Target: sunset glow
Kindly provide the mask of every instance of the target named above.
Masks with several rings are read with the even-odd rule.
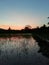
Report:
[[[11,29],[22,29],[23,28],[27,25],[31,25],[33,28],[39,26],[39,27],[43,25],[43,24],[47,24],[47,23],[49,20],[47,18],[49,15],[49,7],[48,9],[49,3],[48,4],[49,0],[0,0],[0,28],[2,28],[9,29],[7,28],[11,27]],[[38,1],[38,2],[37,3],[37,1]],[[42,5],[41,6],[41,4],[42,4]],[[43,6],[43,4],[44,4],[44,5]],[[46,12],[46,13],[45,14],[45,12]]]
[[[24,28],[21,26],[11,26],[7,25],[3,25],[1,26],[0,27],[0,28],[7,29],[10,27],[10,28],[16,30],[20,30]]]
[[[0,28],[4,29],[8,29],[9,27],[13,30],[20,30],[25,28],[25,26],[15,26],[9,25],[11,26],[7,25],[0,25]],[[36,25],[34,25],[30,27],[35,28],[36,28]]]
[[[49,0],[0,0],[0,65],[49,65]]]

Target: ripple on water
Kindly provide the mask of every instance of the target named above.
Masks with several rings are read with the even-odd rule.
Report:
[[[39,53],[38,52],[38,51],[40,47],[39,47],[37,42],[31,37],[30,38],[26,38],[20,37],[22,38],[15,37],[11,37],[13,38],[3,38],[5,39],[1,38],[0,39],[0,64],[4,65],[8,65],[13,64],[11,65],[18,64],[29,64],[40,65],[44,65],[42,64],[46,65],[49,65],[49,59],[41,55],[43,54]]]

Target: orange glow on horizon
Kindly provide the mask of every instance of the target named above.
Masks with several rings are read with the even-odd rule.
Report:
[[[12,29],[16,30],[20,30],[25,28],[25,26],[14,26],[10,25],[12,26],[6,25],[0,25],[0,28],[4,29],[8,29],[10,27]],[[37,27],[34,25],[30,27],[35,28]]]
[[[10,27],[11,29],[18,30],[23,29],[23,27],[21,26],[14,26],[4,25],[0,25],[0,28],[7,29]]]

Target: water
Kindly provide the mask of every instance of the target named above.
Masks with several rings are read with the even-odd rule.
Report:
[[[36,43],[36,41],[32,36],[25,38],[27,37],[17,36],[19,37],[15,37],[7,38],[9,37],[5,38],[0,38],[0,65],[17,65],[15,64],[20,65],[49,65],[49,58],[45,57],[47,56],[42,55],[42,53],[38,53],[39,49],[40,51],[40,46],[39,46],[37,41]]]

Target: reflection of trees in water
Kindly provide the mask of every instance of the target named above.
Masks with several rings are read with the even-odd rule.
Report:
[[[38,44],[40,47],[39,52],[38,50],[39,54],[41,51],[42,55],[43,55],[49,58],[49,43],[45,41],[40,40],[39,39]]]
[[[27,56],[28,52],[28,46],[27,48],[28,42],[26,39],[21,39],[17,40],[16,38],[16,43],[14,39],[8,38],[9,39],[2,40],[0,46],[0,57],[1,55],[4,56],[5,54],[6,57],[4,58],[8,57],[9,58],[13,56],[14,55],[19,58],[16,60],[20,59],[21,61],[21,57],[23,57]],[[3,44],[2,45],[2,43],[3,43]]]
[[[38,46],[36,44],[35,40],[32,37],[31,38],[30,37],[28,38],[25,37],[26,38],[16,39],[14,38],[14,39],[12,38],[12,39],[6,39],[5,41],[2,40],[3,43],[5,43],[2,45],[0,43],[1,47],[4,46],[4,48],[0,48],[1,50],[0,50],[0,53],[2,53],[2,54],[0,54],[0,60],[2,61],[2,65],[30,65],[30,64],[36,65],[36,63],[33,62],[37,62],[38,65],[38,62],[40,61],[39,58],[36,57],[40,55],[36,55],[37,52],[36,51],[38,51],[37,47],[38,48]],[[41,45],[38,45],[41,46]],[[1,65],[1,62],[0,65]],[[3,63],[5,63],[3,64]],[[6,64],[6,63],[8,63]],[[27,63],[25,64],[25,63]],[[5,45],[5,46],[4,45]],[[4,49],[5,48],[5,49]],[[2,57],[1,56],[2,56]],[[37,61],[38,60],[38,61]],[[30,64],[29,64],[30,63]],[[41,65],[42,65],[42,64]]]
[[[2,52],[0,48],[0,54],[1,56],[1,52]]]
[[[22,44],[22,51],[26,56],[28,53],[28,49],[27,45],[28,47],[28,43],[27,39],[24,39],[23,43]]]

